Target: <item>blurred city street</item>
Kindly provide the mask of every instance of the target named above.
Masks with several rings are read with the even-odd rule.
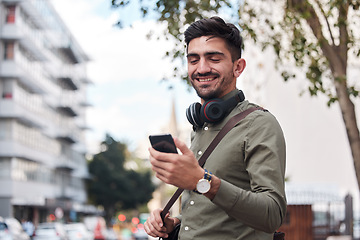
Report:
[[[168,31],[164,22],[159,22],[152,16],[142,19],[137,5],[131,0],[127,10],[111,6],[111,0],[0,0],[0,240],[137,240],[154,239],[145,233],[144,224],[151,211],[165,206],[175,189],[156,178],[149,162],[149,135],[169,133],[190,146],[192,127],[187,120],[185,112],[190,104],[200,101],[198,96],[183,79],[174,76],[174,66],[180,72],[186,72],[186,58],[173,61],[163,56],[170,53],[177,41],[163,34]],[[329,72],[320,74],[324,79],[316,93],[311,92],[312,82],[304,81],[308,76],[307,69],[291,64],[285,68],[296,75],[293,79],[284,81],[284,74],[277,66],[277,52],[259,45],[245,36],[243,56],[246,61],[246,68],[235,85],[244,92],[246,101],[254,102],[271,112],[280,124],[286,143],[285,189],[287,202],[287,213],[280,230],[291,236],[306,236],[303,240],[360,239],[360,195],[353,155],[342,113]],[[360,112],[359,84],[360,60],[359,53],[349,54],[346,72],[349,93],[356,113]],[[173,216],[181,213],[181,199],[170,209]],[[331,94],[321,94],[322,87],[330,89]],[[120,18],[124,20],[122,28],[116,25]],[[352,10],[358,14],[359,7]],[[356,126],[360,123],[354,116]]]

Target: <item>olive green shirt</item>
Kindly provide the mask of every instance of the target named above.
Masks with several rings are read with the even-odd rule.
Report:
[[[234,239],[243,240],[271,240],[274,232],[281,224],[286,211],[286,201],[284,187],[285,163],[285,143],[282,130],[274,116],[269,111],[256,110],[242,120],[225,136],[206,161],[205,168],[221,179],[221,185],[213,201],[202,195],[191,191],[185,191],[182,198],[182,215],[178,217],[181,221],[181,228],[178,239],[212,240]],[[221,129],[231,117],[255,105],[245,101],[238,104],[222,122],[214,124],[206,124],[201,128],[196,129],[192,134],[191,149],[198,159]],[[236,94],[239,90],[234,90],[223,98],[227,99]]]

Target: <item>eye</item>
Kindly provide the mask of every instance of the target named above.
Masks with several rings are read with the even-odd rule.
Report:
[[[192,64],[196,64],[199,60],[198,58],[194,57],[188,57],[188,63]]]
[[[220,58],[217,58],[213,57],[209,59],[213,62],[220,62]]]

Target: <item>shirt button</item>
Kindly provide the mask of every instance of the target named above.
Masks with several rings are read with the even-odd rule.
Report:
[[[184,231],[187,231],[189,230],[189,227],[187,226],[186,225],[184,229],[186,230]]]
[[[200,150],[198,151],[198,155],[202,155],[203,152]]]
[[[193,201],[194,200],[190,201],[190,205],[194,205],[196,203]]]
[[[208,129],[207,125],[205,128],[204,126],[204,130],[207,131]]]

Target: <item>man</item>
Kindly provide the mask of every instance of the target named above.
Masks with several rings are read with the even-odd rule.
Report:
[[[31,237],[29,238],[32,238],[34,231],[34,227],[33,223],[29,220],[25,221],[23,218],[22,223],[23,230]]]
[[[255,105],[245,101],[240,101],[236,106],[231,108],[226,116],[218,122],[206,122],[202,125],[195,125],[192,137],[191,150],[181,141],[175,138],[175,144],[182,154],[171,154],[159,152],[152,148],[149,149],[152,168],[158,178],[164,182],[185,189],[182,199],[182,216],[170,217],[168,213],[163,223],[160,215],[161,209],[154,210],[145,224],[145,230],[152,237],[167,237],[177,224],[181,222],[179,239],[212,239],[271,240],[274,231],[281,225],[286,211],[286,202],[284,188],[285,162],[285,143],[282,131],[277,121],[268,111],[256,110],[242,120],[226,135],[208,158],[202,169],[197,161],[219,131],[231,117]],[[196,21],[185,32],[185,40],[187,47],[188,72],[191,83],[201,100],[202,104],[207,104],[208,100],[219,99],[227,101],[240,93],[236,88],[236,81],[246,66],[245,60],[241,58],[241,49],[242,41],[239,30],[233,25],[225,22],[218,17]],[[202,183],[206,184],[207,180],[210,189],[202,188]]]

